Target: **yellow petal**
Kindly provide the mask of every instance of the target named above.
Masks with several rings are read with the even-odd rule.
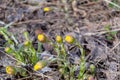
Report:
[[[16,74],[15,73],[15,69],[13,67],[9,66],[7,66],[6,69],[6,73],[10,75]]]
[[[40,70],[45,67],[47,63],[44,61],[41,61],[37,62],[34,66],[34,71]]]
[[[46,42],[46,36],[43,34],[39,34],[38,37],[38,41],[42,42],[42,43]]]
[[[62,41],[62,37],[58,35],[56,37],[56,42],[61,43]]]
[[[74,42],[74,38],[72,36],[68,35],[65,36],[65,41],[68,43],[72,44]]]
[[[50,8],[48,7],[44,7],[43,11],[46,12],[50,11]]]

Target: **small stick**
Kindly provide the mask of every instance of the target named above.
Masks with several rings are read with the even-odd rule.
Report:
[[[89,36],[96,35],[100,35],[110,32],[116,31],[120,31],[120,28],[117,29],[116,29],[109,31],[105,31],[93,33],[86,33],[82,36]]]
[[[119,47],[120,41],[109,51],[110,52],[112,52],[118,45]]]
[[[108,0],[103,0],[106,1],[106,2],[111,4],[118,8],[120,8],[120,6]]]

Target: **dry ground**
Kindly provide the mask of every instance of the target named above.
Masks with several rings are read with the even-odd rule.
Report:
[[[3,26],[8,23],[13,22],[14,22],[12,26],[9,30],[19,37],[17,37],[19,41],[19,42],[23,42],[24,38],[23,39],[22,32],[24,31],[28,31],[32,40],[36,43],[36,38],[35,38],[37,34],[43,32],[47,35],[52,39],[54,39],[55,35],[58,34],[62,35],[69,34],[73,34],[79,41],[84,48],[86,52],[86,59],[88,63],[92,63],[95,64],[96,68],[96,75],[95,75],[97,80],[120,80],[120,13],[119,9],[113,8],[115,7],[110,7],[109,4],[102,0],[94,1],[96,0],[76,0],[72,1],[68,0],[68,2],[61,2],[61,0],[0,0],[0,26]],[[1,59],[0,62],[0,76],[1,80],[6,77],[5,71],[4,70],[4,66],[8,65],[9,64],[13,64],[11,59],[2,54],[2,51],[0,54]],[[104,29],[108,24],[110,28],[110,31],[114,31],[117,33],[111,38],[113,39],[108,39],[105,37],[110,36],[108,32]],[[0,40],[0,44],[1,52],[3,49],[3,45],[5,41],[3,39],[1,35]],[[50,49],[49,45],[44,45],[44,50],[51,52],[51,47]],[[52,10],[46,13],[43,10],[44,7],[50,7]],[[77,51],[74,47],[71,51],[71,55],[72,54],[78,55]],[[120,4],[120,0],[118,0],[118,4]],[[54,78],[54,80],[57,79],[58,78]],[[57,77],[58,75],[54,76]]]

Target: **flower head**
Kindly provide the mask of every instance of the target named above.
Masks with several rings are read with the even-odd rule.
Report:
[[[46,12],[50,11],[50,8],[49,7],[45,7],[44,6],[43,11]]]
[[[61,43],[62,41],[62,37],[58,35],[56,37],[56,42]]]
[[[30,42],[29,41],[25,41],[24,44],[26,46],[28,46]]]
[[[40,70],[45,67],[47,63],[45,62],[47,61],[41,61],[37,62],[34,66],[34,71]]]
[[[74,38],[72,36],[68,35],[65,36],[65,41],[68,43],[72,44],[74,42]]]
[[[10,66],[7,66],[6,69],[6,73],[10,75],[16,74],[14,73],[16,72],[14,67]]]
[[[43,34],[38,34],[38,41],[42,42],[42,43],[46,42],[46,36]]]
[[[11,49],[8,47],[6,47],[5,50],[5,52],[10,53]]]

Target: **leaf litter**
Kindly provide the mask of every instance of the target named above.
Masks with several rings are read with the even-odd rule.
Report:
[[[24,41],[24,39],[22,35],[22,32],[27,31],[29,32],[30,36],[34,43],[33,43],[36,48],[36,34],[37,34],[42,32],[53,39],[56,34],[64,35],[73,33],[79,41],[84,48],[86,52],[86,60],[88,64],[87,66],[91,63],[95,64],[96,68],[96,80],[120,80],[120,53],[119,55],[120,49],[120,43],[119,45],[120,39],[120,35],[119,37],[120,31],[120,25],[119,27],[120,21],[120,13],[119,9],[109,7],[109,4],[103,0],[68,0],[67,2],[63,3],[62,4],[60,0],[1,0],[0,3],[0,25],[1,27],[5,25],[6,24],[13,22],[13,23],[9,29],[9,31],[16,35],[19,42],[20,43]],[[8,80],[9,79],[13,80],[15,78],[7,76],[4,70],[4,66],[9,64],[14,65],[14,61],[9,57],[7,56],[2,52],[4,47],[3,44],[5,43],[4,39],[0,34],[0,64],[1,62],[0,69],[0,79],[4,79]],[[48,75],[45,80],[63,80],[60,77],[59,73],[55,70],[56,65],[51,63],[50,67],[46,67],[48,68],[42,71],[45,73],[43,74]],[[77,64],[79,59],[80,53],[79,55],[79,50],[74,46],[69,49],[70,44],[65,47],[70,50],[70,55],[68,56],[70,59],[72,63]],[[52,59],[55,53],[54,51],[53,51],[51,46],[47,44],[46,44],[44,45],[43,46],[43,51],[48,51],[49,54],[43,53],[41,56],[51,57],[52,55]],[[106,38],[106,34],[109,33],[104,29],[106,25],[110,25],[110,32],[115,30],[116,32],[114,39],[110,40]],[[47,6],[52,8],[51,12],[45,13],[43,10],[44,6],[45,8]],[[41,80],[43,75],[37,75],[39,78]],[[64,9],[65,7],[66,11],[64,11],[63,7]],[[120,1],[118,0],[119,5]]]

